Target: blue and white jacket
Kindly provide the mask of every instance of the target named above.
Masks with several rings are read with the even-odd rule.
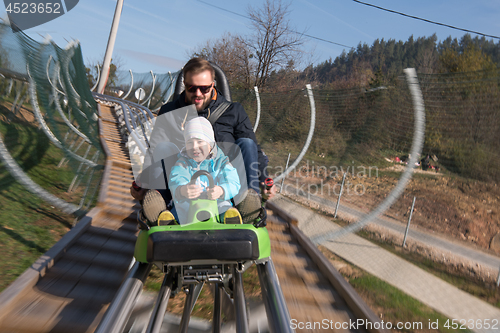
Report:
[[[224,196],[218,199],[218,206],[221,208],[225,206],[231,207],[230,199],[237,195],[241,187],[237,170],[233,166],[230,162],[228,157],[215,145],[211,157],[206,159],[199,163],[187,156],[184,148],[178,155],[178,160],[172,168],[170,173],[169,182],[169,187],[173,197],[177,213],[181,223],[181,225],[189,207],[189,200],[182,197],[178,192],[178,188],[189,183],[192,177],[197,171],[202,170],[208,171],[212,175],[215,185],[224,189]],[[199,176],[195,183],[199,185],[205,190],[209,187],[208,179],[204,176]]]

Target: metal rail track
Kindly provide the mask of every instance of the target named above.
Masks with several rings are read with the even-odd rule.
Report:
[[[110,106],[100,105],[100,129],[101,141],[107,155],[106,167],[102,182],[98,205],[52,248],[0,295],[0,332],[94,332],[125,277],[132,261],[137,229],[135,217],[139,204],[130,197],[129,188],[133,177],[126,147],[120,135],[119,122]],[[384,330],[346,327],[346,323],[355,322],[360,319],[374,323],[380,321],[352,288],[294,224],[296,220],[278,207],[268,202],[269,217],[268,224],[272,245],[272,257],[288,307],[293,328],[298,332],[324,332],[326,323],[333,328],[325,331],[351,332],[384,332]],[[309,325],[316,325],[317,329],[311,329]]]
[[[381,321],[355,291],[309,239],[297,227],[297,220],[272,202],[268,202],[267,207],[270,212],[267,226],[271,240],[272,256],[288,308],[290,313],[291,325],[298,332],[386,332],[386,330],[373,328],[366,329],[359,325],[351,325],[359,320],[372,323],[374,327],[382,327],[376,324]]]

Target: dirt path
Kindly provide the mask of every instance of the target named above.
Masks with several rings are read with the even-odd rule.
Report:
[[[464,179],[455,176],[443,175],[432,170],[427,172],[418,168],[403,194],[390,208],[385,214],[402,222],[407,222],[414,197],[416,197],[415,207],[412,217],[411,225],[422,229],[456,239],[495,253],[500,255],[500,217],[499,213],[500,201],[500,187],[496,184]],[[385,199],[389,192],[395,187],[403,167],[398,165],[390,169],[380,170],[380,175],[376,174],[360,176],[348,174],[342,195],[342,202],[354,205],[364,212],[369,212]],[[302,172],[303,178],[287,178],[287,184],[300,187],[306,191],[332,201],[337,201],[342,175],[332,178],[324,174]],[[395,176],[387,175],[387,171],[393,172]]]

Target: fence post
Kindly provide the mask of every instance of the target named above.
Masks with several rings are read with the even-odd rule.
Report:
[[[409,230],[410,223],[411,221],[412,215],[414,208],[416,197],[414,196],[412,205],[409,218],[405,232],[404,238],[402,246],[404,249],[406,241]]]
[[[498,288],[500,284],[500,269],[499,267],[499,272],[497,278],[497,284],[496,284]]]
[[[257,85],[256,87],[255,85],[254,90],[256,95],[257,107],[257,114],[253,130],[255,133],[259,124],[261,112],[261,104],[259,92]]]
[[[281,184],[280,191],[279,193],[281,194],[284,184],[284,182],[286,177],[287,176],[283,177]],[[285,169],[286,171],[288,168],[288,166],[290,157],[290,153],[289,152],[288,156]]]
[[[341,187],[337,202],[335,210],[334,217],[335,218],[337,217],[337,213],[339,206],[340,201],[343,190],[345,180],[347,173],[344,173],[343,176]]]

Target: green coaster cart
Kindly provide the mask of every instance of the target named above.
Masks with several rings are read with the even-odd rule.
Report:
[[[140,231],[136,243],[134,256],[136,261],[110,306],[96,332],[122,332],[131,313],[152,265],[156,265],[165,275],[145,332],[150,333],[159,332],[163,321],[169,298],[183,289],[187,294],[182,317],[178,332],[187,333],[191,312],[204,285],[212,283],[215,287],[212,332],[221,332],[222,298],[225,292],[230,298],[230,302],[233,306],[236,328],[236,332],[249,332],[246,304],[243,288],[242,273],[252,265],[256,263],[270,332],[291,332],[289,315],[271,258],[271,249],[268,231],[265,227],[258,228],[251,224],[221,224],[216,200],[196,199],[191,202],[188,213],[189,224],[181,225],[156,226]],[[192,176],[192,181],[202,175],[208,176],[210,188],[214,186],[213,179],[207,171],[199,171]]]

